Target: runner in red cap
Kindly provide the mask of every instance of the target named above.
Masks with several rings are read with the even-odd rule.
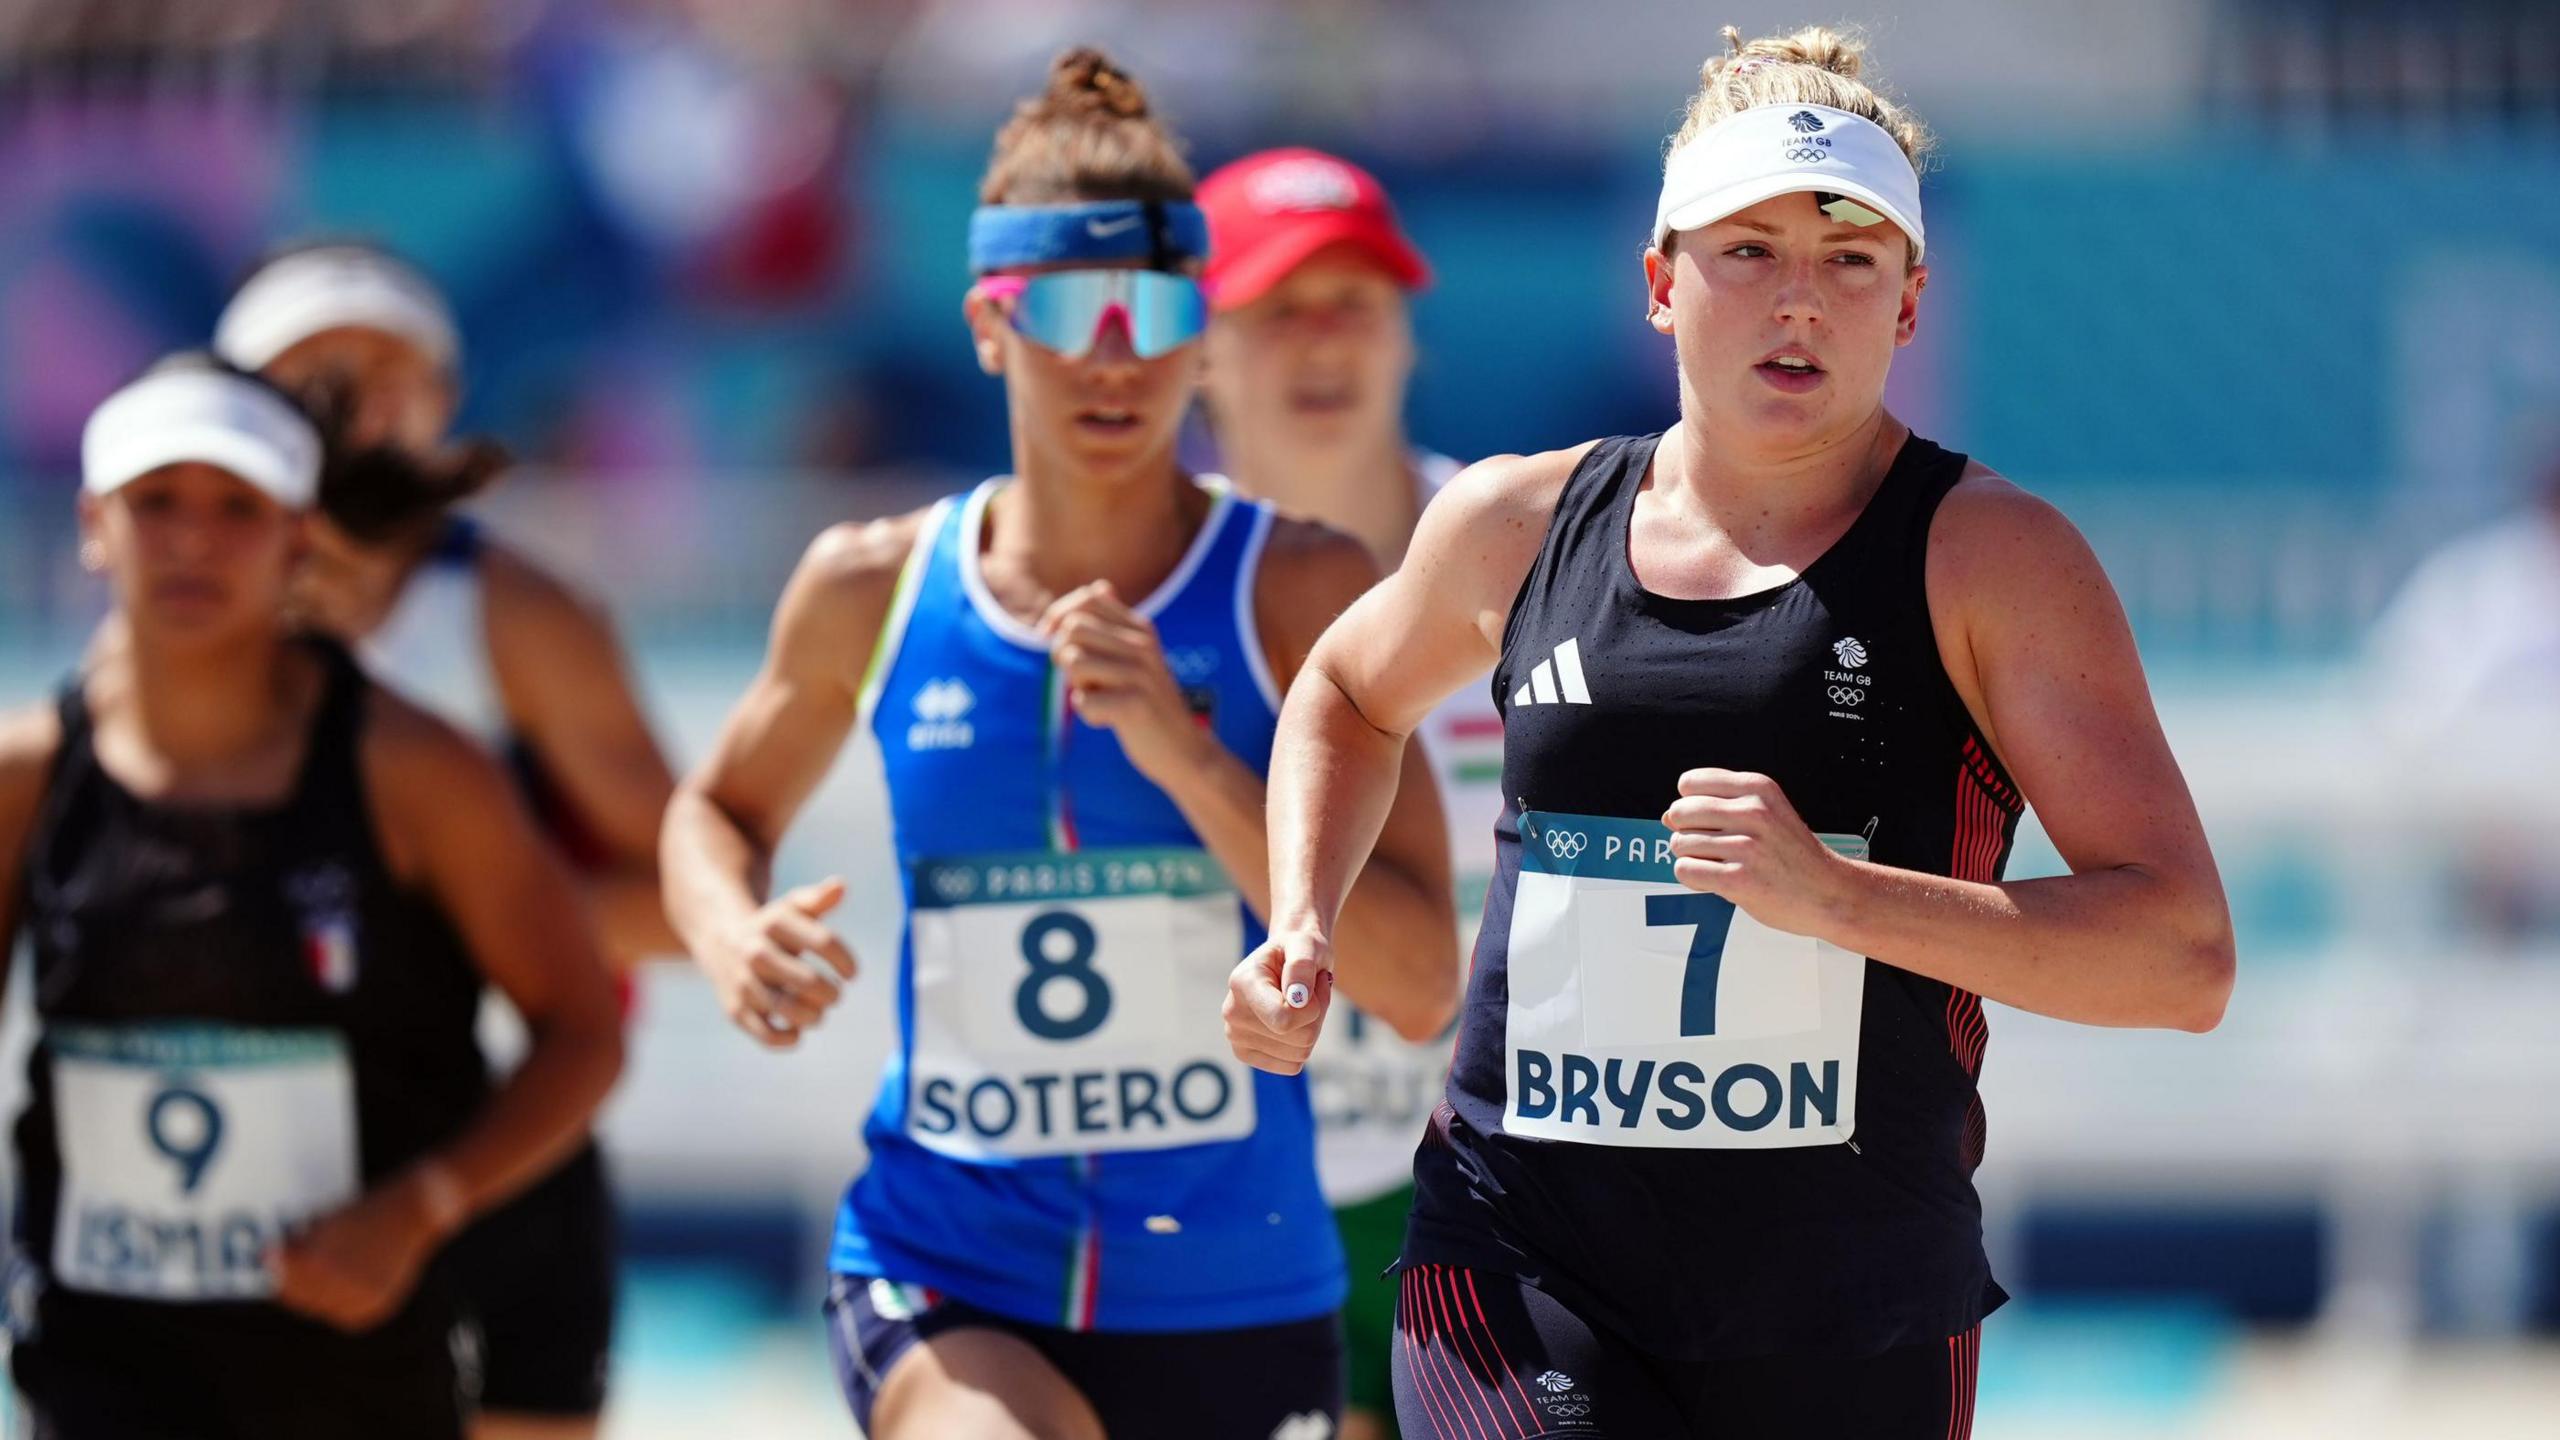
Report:
[[[1198,193],[1212,232],[1206,279],[1213,305],[1207,390],[1224,467],[1241,489],[1360,536],[1386,569],[1399,565],[1426,503],[1460,464],[1408,443],[1402,412],[1416,352],[1406,302],[1431,276],[1375,177],[1321,151],[1292,147],[1246,157],[1209,176]],[[1345,1315],[1349,1403],[1342,1440],[1395,1436],[1389,1367],[1397,1289],[1382,1273],[1396,1259],[1412,1199],[1413,1154],[1447,1071],[1454,974],[1431,993],[1359,996],[1362,1008],[1326,1030],[1307,1072],[1318,1124],[1318,1165],[1344,1241],[1351,1280]],[[1458,693],[1423,726],[1426,748],[1444,798],[1456,873],[1461,942],[1470,944],[1491,872],[1493,830],[1500,817],[1500,720],[1486,688]]]
[[[1411,449],[1403,432],[1402,407],[1414,356],[1405,298],[1430,283],[1430,268],[1403,230],[1379,181],[1358,167],[1317,150],[1290,147],[1253,154],[1210,175],[1198,193],[1211,230],[1211,255],[1203,279],[1214,309],[1207,398],[1223,458],[1240,486],[1357,534],[1388,567],[1399,560],[1428,494],[1456,463]]]

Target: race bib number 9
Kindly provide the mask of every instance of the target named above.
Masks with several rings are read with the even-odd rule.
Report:
[[[1509,939],[1506,1128],[1512,1134],[1594,1144],[1662,1148],[1784,1148],[1842,1143],[1853,1135],[1865,959],[1825,943],[1768,929],[1724,899],[1691,891],[1674,880],[1669,830],[1658,822],[1533,811],[1521,815],[1521,864]],[[1835,851],[1863,860],[1867,847],[1860,837],[1821,836]]]
[[[915,866],[911,915],[913,996],[907,1132],[926,1147],[962,1158],[1027,1157],[1153,1149],[1240,1138],[1253,1132],[1256,1115],[1251,1072],[1228,1050],[1219,1016],[1228,974],[1244,953],[1239,897],[1214,859],[1198,849],[1111,849],[927,860]]]
[[[355,1198],[360,1185],[352,1072],[341,1036],[330,1030],[255,1030],[213,1026],[54,1026],[47,1031],[63,1177],[52,1260],[57,1280],[80,1291],[172,1302],[266,1299],[275,1291],[264,1257],[290,1230]]]

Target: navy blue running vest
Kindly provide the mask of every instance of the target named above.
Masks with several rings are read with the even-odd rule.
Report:
[[[1662,815],[1686,769],[1709,766],[1770,775],[1810,827],[1840,852],[1899,868],[1989,882],[2002,874],[2022,802],[1942,668],[1923,577],[1929,525],[1967,460],[1914,435],[1850,530],[1793,582],[1737,599],[1671,599],[1643,589],[1627,560],[1631,515],[1661,437],[1604,440],[1574,470],[1510,615],[1493,684],[1504,718],[1505,809],[1447,1096],[1417,1153],[1417,1197],[1404,1262],[1469,1265],[1521,1276],[1641,1348],[1683,1360],[1775,1353],[1867,1354],[1965,1331],[2005,1299],[1985,1261],[1973,1175],[1986,1139],[1976,1085],[1987,1032],[1977,995],[1776,930],[1673,881]]]

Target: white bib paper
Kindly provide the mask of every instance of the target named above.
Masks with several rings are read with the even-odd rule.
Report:
[[[1771,930],[1723,899],[1689,890],[1674,879],[1668,829],[1657,822],[1530,811],[1521,817],[1522,857],[1509,937],[1506,1130],[1513,1134],[1594,1144],[1660,1148],[1782,1148],[1845,1143],[1854,1133],[1865,958],[1818,940]],[[1826,835],[1823,842],[1850,858],[1866,858],[1864,839]]]
[[[1213,858],[1198,849],[1111,849],[919,861],[913,874],[911,1044],[908,1071],[907,1133],[929,1148],[962,1158],[1026,1157],[1153,1149],[1241,1138],[1255,1129],[1253,1073],[1227,1048],[1220,1013],[1229,974],[1244,952],[1239,898]]]
[[[353,1076],[342,1037],[330,1030],[265,1030],[199,1025],[64,1026],[49,1028],[58,1141],[63,1171],[53,1257],[56,1279],[81,1291],[174,1302],[271,1298],[274,1288],[263,1255],[296,1227],[355,1198],[360,1188]]]

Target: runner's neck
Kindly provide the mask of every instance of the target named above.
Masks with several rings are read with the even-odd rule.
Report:
[[[1322,454],[1270,459],[1258,464],[1241,455],[1232,456],[1235,482],[1247,495],[1272,501],[1285,509],[1310,516],[1360,538],[1384,569],[1398,567],[1417,527],[1425,499],[1405,436],[1395,431],[1385,443],[1340,456]]]
[[[1177,472],[1164,483],[1132,483],[1107,496],[1059,485],[1016,481],[1003,485],[988,502],[982,543],[981,571],[1000,600],[1012,611],[1036,589],[1050,601],[1094,580],[1109,580],[1125,603],[1136,605],[1155,591],[1180,564],[1210,512],[1212,497],[1202,487]]]

